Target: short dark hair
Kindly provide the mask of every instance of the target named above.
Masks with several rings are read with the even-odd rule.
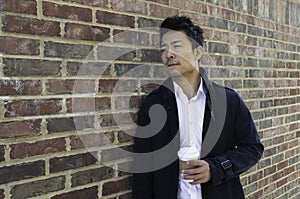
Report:
[[[199,46],[199,45],[203,47],[204,43],[203,33],[203,29],[198,26],[193,24],[192,20],[189,17],[185,16],[181,16],[175,15],[177,16],[172,16],[167,18],[161,23],[160,28],[160,39],[166,33],[171,30],[178,31],[183,31],[188,37],[188,38],[192,43],[192,45],[193,49]]]

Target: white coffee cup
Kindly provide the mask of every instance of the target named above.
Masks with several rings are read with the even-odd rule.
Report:
[[[194,168],[197,166],[195,166],[186,164],[187,161],[194,160],[198,160],[200,156],[200,151],[198,150],[194,147],[182,147],[178,152],[179,161],[180,167],[180,171],[183,170]],[[192,180],[186,180],[184,181],[190,182],[194,181]]]

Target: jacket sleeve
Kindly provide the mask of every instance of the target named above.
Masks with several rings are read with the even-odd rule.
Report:
[[[235,114],[231,116],[231,119],[234,119],[234,126],[229,130],[234,132],[235,140],[235,144],[234,148],[228,150],[223,153],[217,155],[212,157],[202,158],[209,163],[211,172],[211,182],[213,186],[219,184],[228,179],[236,177],[247,170],[253,166],[258,162],[262,155],[264,148],[261,142],[250,112],[246,105],[236,92],[237,102],[237,108],[235,112],[230,112]]]
[[[154,198],[153,195],[153,173],[151,172],[148,172],[144,173],[133,173],[133,182],[132,191],[133,199],[150,199]],[[140,126],[145,126],[149,124],[150,120],[148,116],[148,111],[149,109],[143,104],[140,108],[139,112],[138,113],[138,126],[136,131],[136,135],[134,141],[134,145],[133,147],[134,153],[144,153],[151,152],[152,150],[151,137],[145,138],[139,138],[137,135],[142,134]],[[134,159],[133,163],[133,167],[137,166],[142,164],[138,164],[143,160],[140,160],[137,155]]]

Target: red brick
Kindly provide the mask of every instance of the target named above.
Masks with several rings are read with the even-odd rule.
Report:
[[[67,170],[74,169],[91,165],[95,164],[97,162],[97,158],[96,158],[90,153],[87,153],[83,154],[79,154],[68,156],[51,158],[49,162],[50,162],[50,172],[52,173]]]
[[[93,26],[80,25],[80,24],[67,23],[65,26],[65,35],[63,35],[67,38],[82,40],[102,41],[109,39],[110,35],[110,29],[108,28]]]
[[[124,43],[134,45],[144,45],[148,46],[150,44],[149,39],[149,34],[144,32],[130,31],[118,30],[114,30],[113,33],[113,41],[117,43]]]
[[[39,141],[32,143],[20,143],[11,145],[11,149],[10,156],[12,159],[29,157],[39,155],[62,152],[66,150],[65,143],[66,145],[65,139],[63,138],[58,138],[56,139],[52,139]]]
[[[82,8],[70,6],[62,5],[57,4],[48,2],[43,2],[42,6],[43,8],[43,15],[46,16],[61,18],[69,19],[74,20],[78,20],[91,22],[92,20],[92,10],[87,8]]]
[[[31,14],[36,14],[37,12],[37,5],[36,0],[22,0],[24,1],[16,0],[0,0],[0,10],[5,11],[9,11],[18,13]]]
[[[149,0],[147,1],[156,2],[161,4],[168,5],[169,4],[169,0]],[[182,8],[181,6],[180,8]],[[172,4],[171,5],[172,7]]]
[[[23,100],[9,101],[5,103],[6,112],[5,113],[5,117],[30,116],[31,115],[44,115],[55,114],[59,113],[62,109],[62,103],[61,99],[49,99],[47,100]]]
[[[117,43],[125,43],[135,45],[149,45],[149,34],[144,32],[131,31],[115,30],[113,32],[113,41]]]
[[[39,48],[40,44],[39,40],[12,37],[4,36],[5,37],[0,37],[0,44],[1,42],[0,48],[0,52],[3,52],[7,54],[18,55],[37,55],[40,53]]]
[[[135,20],[133,16],[124,15],[120,14],[118,14],[102,11],[97,11],[96,13],[97,23],[108,24],[112,25],[116,25],[128,27],[134,28],[134,26]]]
[[[5,16],[3,19],[3,31],[6,32],[21,33],[35,35],[55,36],[59,36],[60,34],[60,26],[59,22],[48,21],[30,18],[19,17],[15,16]]]
[[[276,183],[277,188],[279,188],[285,185],[285,183],[286,185],[288,181],[287,178],[284,178],[280,180]]]
[[[130,190],[131,186],[131,180],[130,178],[126,178],[121,180],[108,182],[103,184],[102,191],[102,195],[104,196],[123,191]]]
[[[77,98],[67,99],[67,112],[93,112],[103,110],[109,110],[111,107],[111,99],[108,97],[104,97],[100,98]]]
[[[41,88],[41,82],[37,80],[0,80],[0,96],[4,96],[23,95],[37,95],[41,94],[42,89]]]
[[[136,80],[132,80],[128,79],[129,80],[122,79],[124,80],[110,79],[102,79],[100,80],[99,81],[99,93],[110,93],[129,92],[134,92],[138,87],[138,83]]]
[[[90,80],[50,80],[46,82],[46,92],[50,94],[65,94],[84,93],[94,93],[95,91],[95,85],[94,81]]]
[[[102,133],[104,132],[94,132],[96,133],[89,134],[72,136],[70,139],[71,139],[70,143],[71,147],[72,150],[77,149],[95,147],[111,144],[114,142],[114,133],[112,132]]]
[[[159,5],[151,4],[150,7],[150,14],[151,16],[160,18],[164,18],[175,15],[179,14],[179,11],[168,7],[164,7]]]
[[[62,193],[62,194],[51,197],[51,199],[84,199],[82,198],[91,199],[98,199],[98,188],[99,187],[95,186],[94,187],[82,189],[81,190],[77,190],[66,193]]]
[[[25,120],[21,121],[3,122],[0,123],[0,137],[1,139],[6,138],[12,138],[28,136],[32,136],[39,135],[41,132],[41,120]]]
[[[102,1],[96,0],[62,0],[68,2],[73,2],[85,5],[94,6],[96,7],[107,8],[108,2],[108,0],[100,0]]]

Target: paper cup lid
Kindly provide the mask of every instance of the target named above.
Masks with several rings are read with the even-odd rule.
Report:
[[[194,147],[185,147],[181,148],[178,152],[178,157],[182,160],[187,160],[198,159],[198,158],[200,155],[200,151],[199,151]]]

